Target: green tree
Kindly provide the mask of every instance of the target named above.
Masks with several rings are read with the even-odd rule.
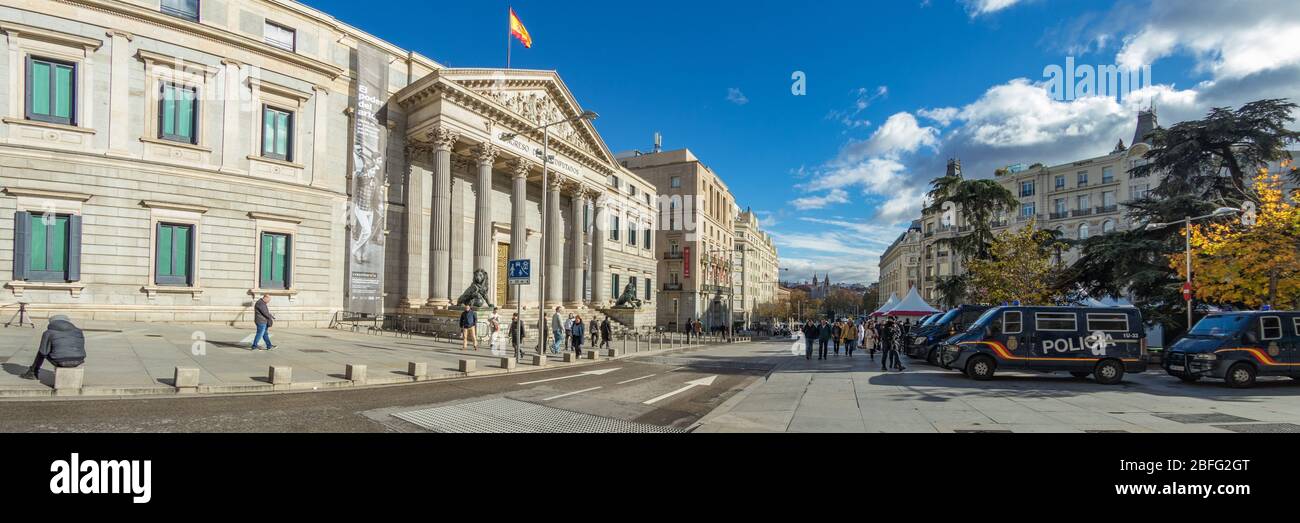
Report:
[[[951,276],[939,277],[935,286],[935,291],[939,298],[941,305],[946,308],[953,308],[966,302],[969,279],[966,274]]]
[[[995,180],[986,179],[974,180],[966,179],[957,171],[931,181],[932,187],[928,194],[931,203],[926,209],[927,213],[943,213],[946,206],[960,213],[971,228],[969,233],[941,239],[937,242],[950,248],[966,259],[988,259],[989,247],[993,239],[992,220],[999,213],[1014,209],[1019,203],[1014,195]],[[956,222],[947,225],[957,226]]]
[[[969,295],[975,302],[993,304],[1019,302],[1024,305],[1048,305],[1062,302],[1062,296],[1052,284],[1057,277],[1056,273],[1059,269],[1051,262],[1057,247],[1050,232],[1038,229],[1032,219],[1026,226],[1014,231],[1005,231],[995,236],[989,248],[989,259],[972,259],[967,266]]]

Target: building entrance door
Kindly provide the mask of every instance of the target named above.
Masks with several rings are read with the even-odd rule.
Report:
[[[495,283],[496,295],[495,304],[502,308],[507,302],[509,248],[509,244],[499,242],[497,250],[496,278]]]

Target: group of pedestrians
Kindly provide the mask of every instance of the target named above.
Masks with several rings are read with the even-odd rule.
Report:
[[[814,346],[817,348],[817,360],[825,360],[831,355],[838,356],[842,347],[847,357],[852,357],[858,348],[865,349],[873,362],[877,351],[881,352],[882,371],[902,371],[907,369],[902,365],[899,354],[903,348],[911,328],[911,321],[899,322],[892,318],[882,320],[842,318],[834,321],[828,319],[806,322],[801,330],[805,344],[805,357],[809,360],[813,359]]]
[[[567,319],[562,318],[563,308],[556,307],[550,321],[553,338],[550,349],[552,354],[559,354],[562,346],[567,350],[572,350],[578,357],[582,357],[582,348],[589,335],[591,339],[591,347],[598,349],[609,347],[612,336],[612,321],[606,316],[603,321],[594,320],[589,324],[578,314],[570,314]]]

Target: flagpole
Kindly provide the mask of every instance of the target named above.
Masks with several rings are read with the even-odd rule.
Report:
[[[513,14],[512,8],[508,6],[508,19],[507,42],[507,65],[506,69],[509,70],[511,66],[512,38],[510,23],[511,19],[511,15]]]

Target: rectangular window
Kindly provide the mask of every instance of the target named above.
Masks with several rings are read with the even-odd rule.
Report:
[[[671,188],[680,188],[682,184],[680,177],[675,176],[671,178],[670,184]]]
[[[199,0],[161,0],[161,11],[162,13],[197,22],[199,19]]]
[[[1088,182],[1088,171],[1081,171],[1077,173],[1077,186],[1082,187],[1087,186]]]
[[[162,83],[159,101],[159,139],[192,144],[197,144],[197,88],[169,83]]]
[[[1105,314],[1087,314],[1087,324],[1089,332],[1127,332],[1129,329],[1129,320],[1127,314],[1115,314],[1107,313]]]
[[[27,60],[26,111],[26,119],[68,125],[75,125],[76,97],[76,64],[33,57],[29,56]]]
[[[293,161],[292,154],[293,113],[288,111],[274,108],[270,106],[264,106],[263,117],[262,156],[268,158],[289,162]]]
[[[1003,334],[1018,334],[1022,332],[1023,317],[1021,311],[1008,311],[1003,314]]]
[[[31,224],[28,273],[30,279],[41,281],[65,281],[67,262],[69,231],[69,215],[32,215]]]
[[[644,249],[651,249],[651,231],[649,227],[648,227],[643,230]]]
[[[1038,313],[1035,315],[1036,325],[1036,330],[1040,332],[1048,331],[1065,332],[1065,331],[1072,332],[1077,330],[1077,315],[1074,313]]]
[[[1055,177],[1055,189],[1059,190],[1064,189],[1066,185],[1066,181],[1064,176],[1059,175]]]
[[[1114,181],[1114,172],[1113,167],[1104,167],[1102,171],[1102,183],[1109,183]]]
[[[1296,316],[1298,317],[1293,318],[1293,324],[1294,332],[1296,336],[1300,336],[1300,316]]]
[[[1263,341],[1277,340],[1282,337],[1282,327],[1281,318],[1276,316],[1261,317],[1261,337]]]
[[[1077,197],[1077,210],[1083,211],[1089,209],[1090,205],[1090,195],[1082,195]]]
[[[1022,206],[1022,211],[1021,215],[1025,218],[1033,217],[1036,213],[1035,207],[1035,203],[1032,202],[1028,203],[1024,203]]]
[[[617,274],[612,274],[611,277],[612,290],[611,295],[616,300],[621,294],[622,288],[621,290],[619,275]]]
[[[1020,196],[1025,197],[1034,195],[1034,183],[1031,181],[1026,181],[1021,183],[1021,192]]]
[[[158,285],[181,286],[191,286],[193,270],[193,226],[159,223],[157,227],[157,238],[155,256],[156,267],[155,280]]]
[[[638,288],[638,279],[634,276],[629,276],[629,284],[631,288],[633,296],[635,296],[636,291]],[[614,295],[617,297],[619,294]],[[621,289],[620,292],[621,294]]]
[[[1060,215],[1067,213],[1066,201],[1064,198],[1054,199],[1054,212]]]
[[[264,37],[267,44],[292,52],[296,50],[296,31],[291,28],[268,21],[266,21],[264,28]]]
[[[289,289],[291,282],[291,254],[292,246],[290,235],[276,233],[262,233],[260,244],[260,255],[259,284],[262,289]]]
[[[628,226],[628,230],[627,243],[630,245],[635,246],[638,238],[637,233],[637,226],[635,222],[629,219]]]
[[[645,288],[645,300],[648,301],[652,300],[653,292],[653,288],[652,279],[646,277],[644,286]]]
[[[618,241],[620,238],[621,225],[620,224],[620,216],[615,215],[611,217],[612,221],[610,229],[610,240],[614,241]]]

